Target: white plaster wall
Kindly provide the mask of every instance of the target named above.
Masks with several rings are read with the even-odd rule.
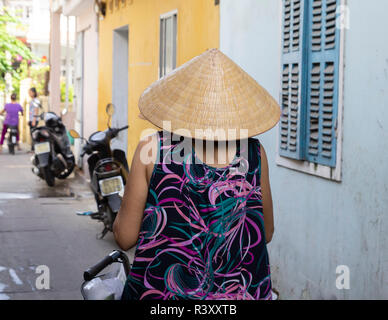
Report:
[[[388,7],[388,2],[384,0],[367,1],[347,0],[350,16],[350,29],[346,30],[345,47],[343,140],[342,161],[342,179],[340,183],[281,167],[275,164],[277,151],[278,127],[259,136],[268,156],[275,217],[275,235],[269,247],[273,283],[283,299],[388,299],[388,250],[387,246],[388,182],[388,46],[385,32],[388,28],[388,21],[385,17]],[[279,101],[280,86],[281,36],[281,0],[222,0],[220,4],[221,16],[221,31],[220,48],[260,83]],[[347,265],[350,270],[350,290],[338,290],[335,285],[337,265]]]
[[[89,6],[87,6],[77,18],[77,32],[84,32],[84,69],[83,73],[84,77],[83,86],[83,133],[85,137],[89,137],[93,132],[97,131],[98,111],[97,113],[98,101],[98,21],[94,12],[93,5],[93,1],[89,1]]]

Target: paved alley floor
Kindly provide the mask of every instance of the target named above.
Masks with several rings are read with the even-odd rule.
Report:
[[[102,229],[102,224],[85,216],[76,216],[76,211],[96,210],[94,199],[88,185],[79,177],[73,175],[65,180],[56,180],[56,186],[52,188],[48,187],[45,182],[32,173],[30,159],[33,154],[28,154],[24,151],[19,151],[13,156],[9,154],[6,145],[0,155],[0,300],[5,299],[83,299],[80,290],[84,270],[97,262],[111,251],[118,248],[111,233],[107,234],[103,240],[97,240],[96,236]],[[43,269],[49,271],[49,289],[40,288],[39,284],[41,280],[40,276]]]

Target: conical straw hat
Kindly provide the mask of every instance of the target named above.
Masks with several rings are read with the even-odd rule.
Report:
[[[211,49],[187,62],[167,75],[155,82],[144,91],[139,100],[139,108],[141,113],[145,118],[158,127],[163,128],[163,121],[170,121],[171,128],[167,130],[185,136],[190,136],[194,138],[210,140],[230,140],[251,137],[267,131],[276,125],[280,118],[281,112],[280,107],[273,97],[250,76],[229,58],[217,49]],[[227,133],[225,138],[216,133],[217,129]],[[201,135],[197,130],[208,130],[206,136]],[[228,128],[237,134],[233,137],[228,134]],[[186,133],[178,129],[187,129]]]

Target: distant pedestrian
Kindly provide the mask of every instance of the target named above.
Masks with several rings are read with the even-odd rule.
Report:
[[[11,103],[7,103],[4,107],[4,109],[0,111],[0,115],[2,115],[6,112],[6,117],[4,121],[2,130],[1,134],[0,145],[0,153],[2,150],[2,146],[4,141],[5,135],[9,126],[18,126],[19,122],[19,111],[23,116],[23,109],[19,103],[17,103],[17,97],[16,93],[12,93],[11,98]],[[19,143],[19,131],[17,134],[17,146],[18,150],[21,150]]]
[[[29,120],[28,124],[30,128],[30,135],[32,132],[33,128],[34,128],[38,125],[39,119],[39,112],[42,107],[41,104],[40,99],[39,101],[38,96],[36,88],[32,87],[29,91],[29,95],[31,99],[29,106]],[[33,143],[31,143],[31,152],[34,148],[33,147]]]

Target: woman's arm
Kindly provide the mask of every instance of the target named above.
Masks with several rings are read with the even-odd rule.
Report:
[[[261,180],[262,200],[263,206],[264,224],[266,239],[266,243],[269,243],[272,239],[274,231],[273,205],[270,186],[268,162],[264,147],[260,143],[261,159]]]
[[[137,242],[143,217],[148,192],[148,188],[150,177],[150,170],[152,170],[154,165],[153,163],[149,164],[146,163],[140,158],[145,154],[140,150],[152,141],[151,137],[144,140],[140,141],[135,152],[126,185],[122,203],[113,226],[113,230],[116,242],[123,250],[127,250],[134,246]]]

